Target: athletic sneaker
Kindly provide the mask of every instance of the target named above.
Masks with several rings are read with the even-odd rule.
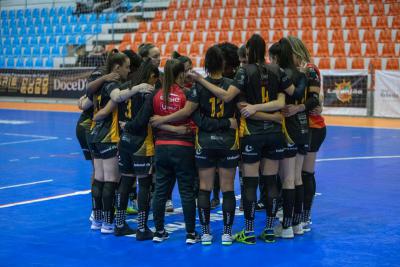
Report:
[[[100,230],[102,227],[102,221],[95,221],[93,218],[91,225],[91,230]]]
[[[303,232],[307,232],[311,231],[311,221],[306,221],[308,222],[303,222],[302,225]]]
[[[234,239],[238,242],[251,245],[256,243],[256,238],[254,232],[245,232],[245,230],[242,230],[242,231],[234,235]]]
[[[166,207],[165,211],[168,212],[173,212],[174,210],[173,204],[172,200],[167,200],[166,205]]]
[[[152,240],[154,241],[152,242],[155,242],[160,243],[169,238],[169,235],[165,230],[161,233],[157,232],[157,231],[155,232]]]
[[[192,233],[187,233],[186,236],[186,244],[194,244],[200,241],[201,239],[198,233],[196,232]]]
[[[262,240],[267,243],[271,243],[275,242],[275,236],[274,231],[273,229],[269,229],[265,228],[259,237]]]
[[[202,245],[210,245],[212,244],[213,236],[210,234],[203,234],[201,237],[201,241]]]
[[[263,202],[260,200],[259,200],[256,205],[255,208],[256,211],[260,211],[265,210],[265,206]]]
[[[94,212],[92,211],[90,216],[89,219],[90,222],[93,222],[94,218]]]
[[[291,239],[289,238],[294,238],[293,228],[291,227],[287,227],[289,228],[284,229],[281,224],[278,224],[274,229],[274,233],[276,237],[286,238]]]
[[[110,224],[103,222],[101,228],[101,233],[104,234],[113,234],[114,232],[114,224]]]
[[[279,220],[281,223],[283,220],[283,209],[284,208],[280,207],[277,212],[276,215],[276,216]]]
[[[154,233],[146,226],[145,230],[143,231],[137,230],[136,235],[136,240],[139,241],[152,240],[154,236]]]
[[[293,233],[297,235],[303,235],[304,233],[303,226],[302,228],[302,223],[297,224],[299,225],[294,225],[292,226],[293,230]]]
[[[129,215],[136,215],[138,214],[138,210],[137,201],[136,199],[134,200],[130,200],[128,204],[128,206],[126,210],[126,213]]]
[[[234,239],[232,235],[227,234],[223,234],[221,238],[221,241],[222,245],[232,245]]]
[[[136,230],[129,227],[129,225],[125,222],[123,226],[124,227],[115,227],[114,230],[114,235],[117,236],[124,236],[136,234]]]
[[[214,209],[220,205],[220,199],[218,198],[213,198],[211,201],[211,210]]]

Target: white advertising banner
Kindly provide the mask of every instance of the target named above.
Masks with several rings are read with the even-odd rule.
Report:
[[[400,118],[400,71],[375,71],[375,81],[374,104],[374,116],[381,117],[391,117]]]

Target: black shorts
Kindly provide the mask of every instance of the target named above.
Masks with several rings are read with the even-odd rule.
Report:
[[[153,164],[153,157],[149,156],[136,156],[132,153],[130,153],[124,150],[120,150],[119,155],[119,168],[121,173],[126,174],[143,175],[147,175],[151,173]]]
[[[118,154],[118,152],[117,143],[91,143],[89,144],[91,152],[93,156],[93,158],[98,159],[109,159],[117,156]]]
[[[280,160],[284,158],[284,149],[286,145],[285,139],[283,133],[269,133],[271,134],[255,135],[250,135],[244,136],[241,140],[241,149],[242,159],[243,163],[254,163],[260,161],[263,157],[271,160]]]
[[[235,168],[238,166],[238,162],[240,157],[239,150],[219,149],[197,149],[195,156],[196,164],[198,168],[210,168],[214,167],[229,168]]]
[[[325,139],[326,135],[326,127],[322,127],[324,128],[310,128],[309,131],[309,152],[318,152],[322,144]]]
[[[292,144],[294,145],[286,145],[284,153],[285,158],[288,158],[295,157],[297,154],[306,155],[309,150],[309,148],[308,144],[304,144],[300,145]]]
[[[82,126],[78,124],[76,127],[76,136],[78,140],[83,153],[86,160],[92,160],[92,156],[90,152],[89,146],[87,140],[87,133],[86,129]]]

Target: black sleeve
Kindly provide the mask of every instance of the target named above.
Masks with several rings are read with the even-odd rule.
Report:
[[[312,110],[320,104],[319,101],[319,94],[318,94],[314,92],[308,92],[307,97],[305,104],[305,108],[307,112]]]
[[[237,72],[233,81],[232,84],[233,85],[239,89],[240,91],[245,92],[245,84],[247,79],[247,75],[246,70],[242,67],[240,67]]]
[[[287,75],[283,69],[280,69],[279,74],[280,72],[279,79],[279,86],[278,90],[279,92],[283,92],[286,89],[292,85],[292,81],[291,80]]]
[[[199,104],[200,102],[200,89],[198,84],[196,83],[195,82],[187,95],[187,100],[194,103]]]
[[[138,113],[133,119],[127,122],[125,126],[125,130],[131,133],[134,133],[139,131],[146,127],[147,127],[150,118],[153,114],[153,102],[154,92],[153,94],[149,94],[145,95],[145,101]]]
[[[307,88],[307,78],[302,72],[299,76],[297,86],[296,84],[295,89],[292,96],[295,100],[300,100],[304,97],[306,88]]]
[[[108,96],[110,96],[113,90],[118,89],[116,88],[120,88],[120,84],[116,82],[112,82],[108,84],[107,84],[105,88],[105,91]]]
[[[200,129],[209,132],[211,132],[219,130],[228,130],[230,127],[230,123],[229,119],[225,119],[219,118],[220,119],[211,118],[202,114],[201,115],[200,109],[198,109],[192,113],[191,118],[194,122],[199,128]]]
[[[101,68],[97,68],[99,69],[94,70],[91,74],[87,80],[88,84],[89,83],[96,80],[104,75],[104,74]]]

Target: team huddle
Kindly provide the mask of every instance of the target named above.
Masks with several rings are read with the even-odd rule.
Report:
[[[256,210],[261,205],[266,211],[265,228],[259,231],[259,238],[266,242],[275,242],[275,238],[293,238],[311,230],[311,209],[316,188],[315,173],[316,155],[325,138],[326,128],[321,113],[320,74],[318,68],[311,63],[310,54],[300,39],[291,36],[283,38],[268,49],[271,63],[265,63],[266,43],[260,35],[254,34],[239,50],[234,44],[224,43],[212,46],[206,50],[204,62],[206,78],[193,70],[190,58],[176,53],[166,62],[163,73],[159,72],[160,60],[160,50],[152,44],[141,44],[137,54],[130,50],[120,52],[113,49],[108,56],[106,65],[95,70],[89,79],[85,96],[81,97],[78,104],[83,111],[77,124],[77,136],[86,159],[92,160],[94,168],[92,180],[92,217],[91,229],[118,236],[136,234],[137,241],[150,240],[161,242],[170,237],[164,226],[166,203],[170,200],[175,181],[178,185],[184,218],[187,244],[200,242],[204,245],[211,245],[214,239],[210,227],[211,193],[217,186],[222,192],[223,230],[220,234],[222,245],[231,245],[234,241],[253,245],[257,240],[254,225]],[[239,170],[241,198],[240,207],[244,212],[244,228],[238,233],[232,233],[236,207],[234,184],[237,169]],[[137,186],[137,230],[132,229],[126,222],[128,203]],[[153,214],[155,233],[148,227],[150,209]],[[196,233],[196,208],[201,227],[201,234]],[[278,223],[277,212],[281,207],[283,212],[282,221]],[[260,201],[257,200],[257,189],[260,184]]]

